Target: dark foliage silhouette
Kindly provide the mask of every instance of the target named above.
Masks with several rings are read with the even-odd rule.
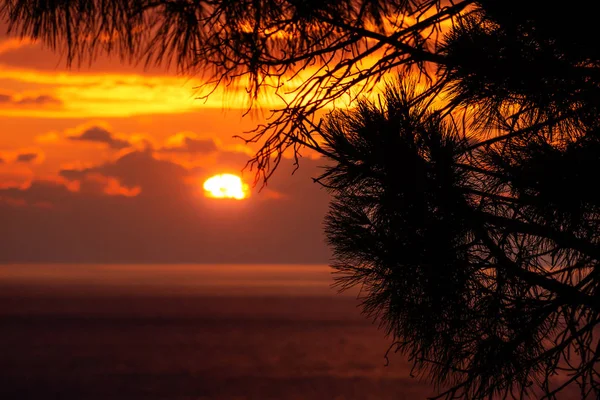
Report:
[[[541,135],[525,140],[503,141],[474,151],[459,129],[427,106],[427,97],[418,96],[412,87],[388,87],[381,105],[362,101],[355,110],[335,112],[322,127],[328,151],[344,160],[328,168],[321,180],[335,195],[325,224],[329,241],[334,249],[341,288],[362,285],[365,311],[379,321],[396,340],[393,349],[407,353],[414,362],[414,373],[430,375],[435,382],[452,388],[441,397],[487,398],[492,395],[521,397],[541,389],[550,397],[562,387],[549,381],[559,370],[581,386],[582,397],[598,395],[597,363],[597,331],[599,298],[597,294],[597,196],[590,186],[599,158],[597,139],[583,138],[563,147],[550,145]]]
[[[174,63],[183,73],[203,75],[209,89],[241,81],[246,84],[251,104],[264,89],[281,95],[286,104],[244,140],[263,144],[250,163],[265,181],[271,176],[286,150],[299,157],[303,147],[319,152],[331,161],[318,182],[330,189],[334,198],[325,225],[341,287],[362,285],[365,312],[380,321],[395,342],[392,348],[410,355],[416,372],[439,384],[444,398],[520,398],[543,395],[553,399],[566,387],[578,387],[582,398],[600,397],[598,327],[600,307],[599,199],[595,185],[600,159],[600,49],[596,44],[595,17],[580,0],[556,8],[544,1],[322,0],[3,0],[0,13],[14,33],[39,39],[51,47],[65,49],[68,62],[92,61],[100,52],[114,53],[131,60],[149,63]],[[366,100],[392,72],[400,83],[388,85],[378,100]],[[324,120],[318,117],[339,99],[352,100],[352,109],[332,111]],[[285,97],[286,80],[302,76],[302,83]]]

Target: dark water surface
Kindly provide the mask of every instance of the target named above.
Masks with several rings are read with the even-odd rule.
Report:
[[[337,294],[330,286],[332,279],[329,269],[323,266],[155,265],[0,265],[0,399],[355,399],[421,399],[433,393],[427,385],[409,377],[409,365],[399,356],[392,357],[387,368],[383,356],[390,343],[382,333],[359,313],[355,296]]]

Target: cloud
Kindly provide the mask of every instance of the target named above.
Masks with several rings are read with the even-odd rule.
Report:
[[[94,63],[93,71],[56,71],[56,63],[50,68],[21,67],[22,64],[31,64],[31,60],[14,60],[7,62],[0,56],[0,80],[8,83],[5,90],[9,88],[38,88],[43,87],[47,94],[55,94],[63,100],[62,107],[46,107],[38,109],[34,107],[0,107],[0,115],[11,115],[46,117],[94,118],[127,117],[137,115],[178,114],[195,111],[200,107],[193,88],[203,84],[200,80],[162,74],[150,75],[135,73],[107,73]],[[220,98],[209,103],[214,108],[220,108],[225,102]]]
[[[27,163],[31,162],[37,159],[38,158],[38,154],[36,153],[20,153],[22,154],[18,154],[16,158],[16,162]]]
[[[330,254],[323,239],[322,221],[328,206],[328,194],[310,181],[310,177],[318,173],[316,162],[307,159],[292,177],[293,165],[286,159],[264,193],[254,192],[247,201],[225,201],[206,198],[203,194],[202,182],[215,171],[198,167],[186,168],[171,161],[158,159],[150,150],[129,152],[112,161],[86,168],[63,169],[60,174],[64,182],[34,182],[28,187],[0,189],[0,197],[7,199],[0,204],[0,262],[117,262],[264,263],[326,263]]]
[[[115,149],[122,149],[130,146],[130,143],[128,141],[113,137],[113,134],[104,128],[99,126],[93,126],[83,131],[81,134],[74,136],[69,136],[68,139],[75,141],[81,141],[101,143],[107,144],[110,148]]]
[[[111,196],[118,196],[133,197],[140,194],[141,190],[140,186],[130,187],[123,186],[116,178],[105,176],[99,173],[87,173],[78,180],[78,187],[81,192],[98,194],[102,193]]]
[[[77,169],[64,169],[59,172],[60,176],[70,181],[79,181],[83,184],[90,183],[90,177],[98,183],[99,176],[118,181],[120,186],[132,193],[141,194],[145,196],[163,196],[167,193],[172,196],[184,190],[185,180],[191,172],[178,164],[168,161],[155,159],[149,149],[142,151],[132,151],[120,157],[115,161],[89,168]],[[104,193],[109,194],[105,189]]]
[[[25,187],[15,187],[0,189],[0,197],[5,205],[22,207],[29,206],[36,207],[40,205],[44,205],[50,208],[52,204],[59,204],[67,198],[71,193],[67,187],[58,180],[35,180]]]
[[[38,105],[42,106],[47,105],[57,105],[62,104],[62,101],[56,98],[49,95],[27,96],[16,96],[5,94],[0,94],[0,104],[16,106],[31,106]]]
[[[209,153],[214,152],[218,150],[217,146],[213,139],[201,139],[190,137],[184,137],[181,143],[173,145],[169,145],[162,148],[161,151],[168,152],[179,152],[195,154],[198,153]]]
[[[5,155],[1,155],[4,161],[0,163],[0,188],[19,187],[26,187],[35,177],[35,173],[29,164],[25,163],[15,163],[16,153],[14,157],[11,155],[7,157]]]
[[[40,164],[44,162],[45,158],[45,153],[38,148],[30,147],[20,148],[22,149],[9,150],[0,152],[0,166],[2,166],[2,172],[15,173],[20,169],[30,171],[30,167],[23,165],[31,163]],[[0,186],[2,186],[2,181],[3,177],[0,173]]]
[[[35,105],[56,104],[61,104],[62,102],[58,99],[48,95],[41,95],[36,97],[26,97],[16,100],[16,104],[23,105]]]
[[[0,41],[0,54],[4,54],[12,51],[31,46],[34,42],[30,39],[26,38],[18,39],[20,38],[8,38],[8,39]]]

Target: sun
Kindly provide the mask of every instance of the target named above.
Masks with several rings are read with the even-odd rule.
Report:
[[[206,180],[203,185],[206,197],[225,199],[234,199],[241,200],[247,198],[249,193],[248,185],[243,183],[241,178],[232,174],[220,174],[213,176]]]

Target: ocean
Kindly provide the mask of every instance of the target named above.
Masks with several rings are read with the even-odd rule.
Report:
[[[305,265],[79,265],[50,264],[46,265],[0,265],[0,399],[315,399],[423,399],[434,393],[429,384],[410,377],[410,365],[401,355],[393,354],[387,367],[384,356],[391,342],[377,326],[360,313],[356,292],[340,294],[333,288],[331,271],[327,266]]]

